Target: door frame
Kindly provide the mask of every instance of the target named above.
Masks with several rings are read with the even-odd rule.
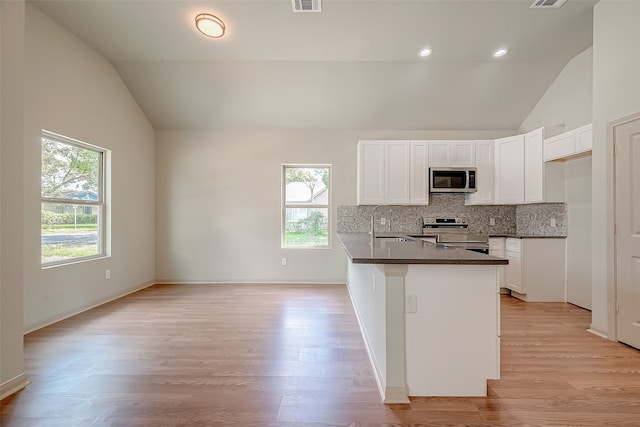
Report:
[[[612,146],[613,162],[613,174],[612,178],[613,186],[613,192],[612,196],[613,200],[612,235],[613,266],[612,264],[613,276],[613,280],[608,287],[608,338],[613,340],[618,341],[618,318],[617,305],[618,283],[617,279],[618,273],[617,269],[618,261],[618,256],[617,245],[618,237],[616,232],[617,228],[617,178],[616,144],[615,133],[616,128],[622,125],[635,121],[640,120],[640,112],[610,122],[607,126],[607,145]]]

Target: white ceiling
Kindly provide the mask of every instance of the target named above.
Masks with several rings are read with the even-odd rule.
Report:
[[[155,128],[263,129],[282,128],[319,128],[420,130],[425,129],[465,129],[492,130],[517,129],[568,61],[592,44],[592,10],[595,0],[569,0],[560,9],[529,9],[533,0],[377,0],[323,0],[321,13],[292,13],[291,0],[221,0],[217,1],[161,0],[38,0],[31,3],[110,60]],[[223,18],[228,32],[221,40],[204,37],[194,29],[194,16],[205,11]],[[512,52],[497,60],[490,57],[493,49],[506,45]],[[430,58],[419,58],[417,52],[426,45],[434,49]]]

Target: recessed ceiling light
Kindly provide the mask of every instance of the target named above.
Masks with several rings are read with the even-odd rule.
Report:
[[[499,48],[501,49],[497,49],[493,54],[494,57],[497,58],[501,57],[505,55],[509,52],[509,49],[505,48]]]
[[[427,57],[432,54],[432,49],[430,48],[424,48],[419,52],[419,56],[422,57]]]
[[[221,19],[211,14],[204,13],[196,16],[195,20],[197,29],[203,34],[209,37],[215,38],[219,38],[223,36],[225,32],[225,25]]]

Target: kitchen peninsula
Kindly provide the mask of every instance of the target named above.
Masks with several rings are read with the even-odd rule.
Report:
[[[499,378],[500,355],[499,294],[497,279],[497,266],[507,264],[506,260],[457,248],[448,248],[407,236],[382,236],[372,239],[369,233],[337,233],[349,258],[348,267],[348,287],[384,403],[409,403],[408,396],[486,396],[486,380]]]

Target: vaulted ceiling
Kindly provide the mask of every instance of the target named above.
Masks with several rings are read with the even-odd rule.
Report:
[[[560,72],[573,57],[592,45],[592,11],[595,0],[569,0],[558,9],[530,9],[533,0],[324,0],[321,13],[293,13],[291,0],[225,0],[213,1],[167,0],[32,0],[37,8],[101,53],[112,63],[154,126],[159,129],[182,128],[219,129],[266,129],[313,128],[422,130],[427,129],[462,129],[493,130],[517,129]],[[219,16],[227,25],[227,34],[219,40],[205,37],[195,30],[194,17],[204,11]],[[503,45],[511,49],[509,54],[497,60],[491,53]],[[428,45],[434,53],[425,59],[418,56],[418,51]]]

